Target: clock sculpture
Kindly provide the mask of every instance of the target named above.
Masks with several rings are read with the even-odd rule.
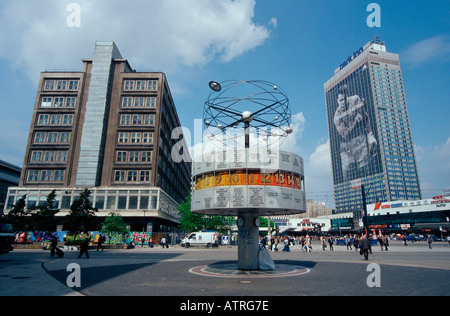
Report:
[[[201,157],[195,157],[193,167],[193,180],[195,184],[192,194],[191,212],[209,215],[237,216],[238,236],[238,270],[259,270],[259,216],[270,216],[302,213],[306,211],[303,160],[299,155],[285,151],[279,150],[279,145],[293,130],[290,126],[291,112],[289,106],[289,100],[283,90],[275,84],[265,81],[230,81],[219,83],[213,80],[208,84],[211,90],[204,107],[203,118],[204,140],[216,144],[210,151],[202,153]]]

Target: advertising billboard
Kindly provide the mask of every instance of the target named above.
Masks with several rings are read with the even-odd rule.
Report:
[[[365,177],[382,172],[382,167],[380,149],[380,143],[378,137],[369,68],[368,63],[362,65],[344,78],[336,85],[326,92],[327,113],[333,169],[333,180],[335,185],[346,182]]]

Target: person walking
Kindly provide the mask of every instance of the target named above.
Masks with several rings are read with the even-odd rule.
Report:
[[[85,254],[86,258],[86,259],[90,259],[89,258],[88,248],[90,239],[89,235],[87,236],[86,236],[82,243],[80,247],[80,253],[78,257],[80,259],[83,254]]]
[[[382,239],[383,240],[383,244],[385,248],[386,251],[388,251],[389,241],[389,239],[387,235],[384,235]]]
[[[334,250],[333,246],[334,242],[334,240],[332,236],[330,236],[328,240],[329,245],[330,249],[330,251],[333,251]]]
[[[321,237],[322,241],[322,250],[325,251],[327,246],[326,242],[326,238],[323,236]]]
[[[368,261],[369,253],[372,253],[371,248],[370,240],[368,239],[367,239],[366,235],[363,235],[360,241],[360,253],[362,256],[363,254],[366,261],[367,259]]]
[[[377,239],[379,244],[381,248],[381,251],[383,251],[384,242],[383,241],[383,237],[382,235],[378,235]]]
[[[432,246],[431,245],[433,241],[431,236],[430,234],[427,238],[428,246],[429,244],[429,249],[432,249]]]
[[[53,236],[51,240],[50,251],[51,257],[54,257],[55,256],[55,252],[58,242],[56,236]]]
[[[105,238],[101,233],[100,235],[97,242],[97,251],[99,251],[100,247],[102,251],[104,250],[103,247],[103,245],[102,245],[105,239]]]
[[[345,242],[346,240],[347,251],[350,247],[350,250],[352,250],[352,240],[349,235],[346,235]]]

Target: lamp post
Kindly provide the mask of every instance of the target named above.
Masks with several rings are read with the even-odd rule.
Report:
[[[368,230],[367,213],[367,209],[366,198],[365,189],[364,185],[361,185],[361,190],[363,206],[364,215],[363,222],[364,230],[367,235]],[[370,188],[369,189],[370,191]]]

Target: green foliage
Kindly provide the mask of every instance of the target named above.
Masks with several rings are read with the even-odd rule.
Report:
[[[220,232],[221,233],[227,232],[231,227],[234,221],[234,217],[224,216],[210,216],[199,214],[195,214],[191,212],[191,195],[189,194],[179,206],[178,209],[181,216],[179,221],[180,223],[179,227],[184,230],[189,231],[211,230]]]
[[[56,220],[55,216],[59,211],[58,209],[54,209],[53,207],[55,203],[56,199],[56,190],[51,191],[45,200],[47,201],[43,204],[33,208],[33,210],[38,210],[37,212],[33,212],[31,216],[31,221],[29,229],[31,230],[48,231],[54,231],[56,227]]]
[[[31,212],[25,208],[26,204],[25,200],[27,195],[23,195],[21,198],[16,201],[15,206],[14,204],[12,208],[8,213],[8,218],[12,221],[13,227],[15,231],[26,231],[30,223],[31,217]]]
[[[103,227],[101,231],[104,233],[114,234],[115,233],[124,235],[128,232],[128,228],[122,217],[122,216],[116,214],[112,212],[105,218],[105,219],[103,223],[102,222],[102,227]]]
[[[91,193],[87,188],[82,192],[81,192],[79,197],[74,200],[70,207],[70,212],[64,219],[64,229],[68,231],[71,235],[86,231],[93,227],[92,226],[95,219],[95,212],[97,212],[97,208],[92,208],[91,202],[89,198]]]

